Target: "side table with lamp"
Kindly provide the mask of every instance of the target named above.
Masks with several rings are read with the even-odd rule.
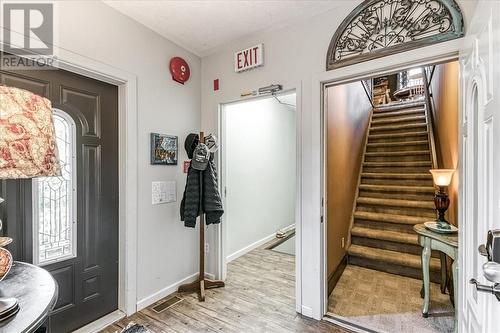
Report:
[[[434,169],[430,171],[433,177],[434,184],[440,188],[435,194],[434,201],[437,212],[437,217],[436,221],[431,221],[420,224],[414,225],[414,231],[418,234],[419,242],[422,247],[423,296],[424,300],[422,314],[424,317],[428,317],[430,297],[430,282],[429,265],[432,250],[437,250],[449,256],[453,261],[452,269],[453,283],[453,299],[457,301],[458,263],[458,238],[457,234],[458,228],[448,223],[445,218],[445,213],[449,206],[450,202],[446,189],[451,182],[453,174],[455,170],[449,169]],[[455,332],[457,329],[457,313],[455,313]]]
[[[57,149],[51,102],[47,99],[26,90],[0,85],[0,179],[25,179],[37,177],[60,176],[60,168],[57,156]],[[32,288],[42,281],[32,280],[36,276],[44,277],[44,288],[48,288],[47,303],[42,307],[46,316],[55,303],[57,296],[57,285],[49,273],[41,268],[18,262],[13,262],[10,252],[3,247],[13,240],[7,237],[0,237],[0,332],[4,331],[6,327],[17,327],[22,332],[30,332],[34,330],[40,321],[40,315],[31,302],[37,303],[40,298],[36,296],[44,294],[40,287]],[[36,318],[36,323],[26,322],[29,318]],[[9,282],[1,281],[6,277]],[[4,201],[0,197],[0,204]]]

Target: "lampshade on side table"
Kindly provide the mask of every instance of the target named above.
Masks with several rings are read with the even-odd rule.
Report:
[[[57,147],[53,119],[53,110],[49,100],[26,90],[0,85],[0,179],[22,179],[38,177],[60,176],[60,167],[58,161]],[[6,320],[18,312],[19,306],[16,298],[0,297],[0,321]],[[9,237],[0,237],[0,247],[4,246],[12,241]],[[2,274],[0,270],[0,281],[7,275],[8,268]],[[10,254],[5,248],[1,252]],[[4,201],[0,197],[0,204]],[[10,256],[11,263],[12,265],[12,256]],[[3,285],[0,283],[0,290]]]
[[[446,189],[451,182],[453,174],[456,171],[453,169],[433,169],[429,170],[433,177],[434,184],[439,187],[439,191],[435,193],[434,201],[436,209],[438,212],[438,217],[436,221],[438,228],[443,229],[449,229],[451,228],[448,222],[445,218],[445,213],[449,206],[450,202]]]

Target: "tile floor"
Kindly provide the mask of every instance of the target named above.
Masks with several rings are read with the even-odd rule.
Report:
[[[365,327],[384,332],[426,333],[441,332],[453,332],[454,324],[454,310],[447,294],[441,294],[439,284],[431,283],[431,300],[428,318],[422,318],[421,311],[423,300],[420,296],[422,284],[421,280],[414,279],[351,265],[348,265],[336,286],[329,297],[329,312],[352,320]]]

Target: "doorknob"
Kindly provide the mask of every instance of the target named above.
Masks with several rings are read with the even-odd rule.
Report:
[[[495,284],[493,286],[483,285],[479,283],[476,279],[471,279],[470,283],[474,285],[478,291],[482,292],[491,293],[495,295],[498,301],[500,301],[500,230],[490,230],[488,233],[487,241],[486,245],[483,244],[479,246],[478,250],[480,254],[487,257],[488,261],[483,266],[483,274],[488,281],[489,281]]]
[[[498,284],[498,283],[493,286],[489,286],[480,284],[476,279],[471,279],[469,282],[474,285],[478,291],[483,292],[490,293],[495,295],[498,301],[500,301],[500,284]]]

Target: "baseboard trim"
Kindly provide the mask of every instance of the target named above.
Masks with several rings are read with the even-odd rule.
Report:
[[[301,314],[304,316],[311,318],[313,318],[313,313],[312,308],[302,305],[301,310]]]
[[[194,273],[162,289],[142,299],[137,302],[137,312],[162,299],[176,292],[177,292],[179,286],[183,284],[188,283],[194,282],[197,278],[199,273]],[[214,279],[214,274],[209,273],[205,273],[205,277],[209,279]]]
[[[276,237],[276,233],[267,236],[241,249],[231,254],[226,257],[226,263],[228,263],[240,257],[266,243],[270,241]],[[295,228],[295,224],[293,224],[281,229],[285,232]]]
[[[345,255],[335,270],[329,275],[328,280],[328,295],[330,295],[333,290],[338,282],[344,271],[347,265],[348,259],[347,255]]]
[[[84,326],[72,332],[75,333],[95,333],[99,332],[108,326],[127,316],[123,311],[119,310],[110,313]]]

